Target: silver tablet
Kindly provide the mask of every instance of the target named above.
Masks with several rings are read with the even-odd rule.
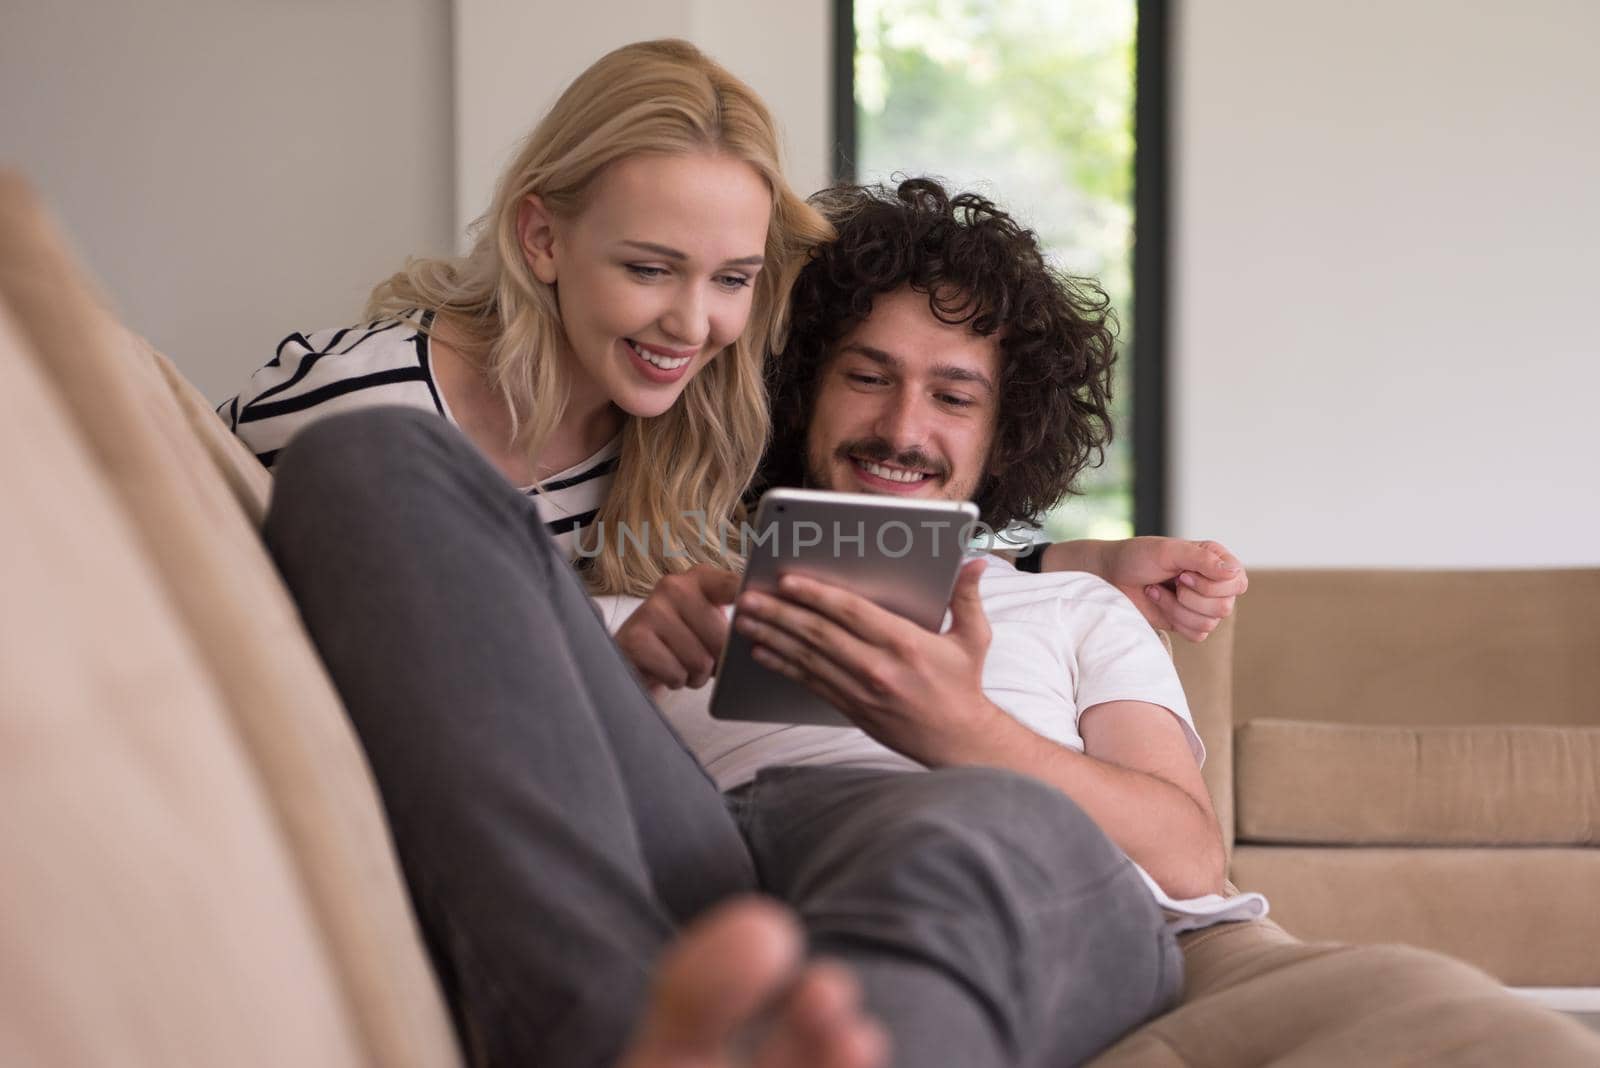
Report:
[[[739,539],[748,560],[741,588],[774,593],[781,575],[795,573],[845,587],[933,632],[940,629],[979,514],[973,503],[778,488],[763,495],[754,524],[747,525]],[[749,640],[733,630],[721,656],[710,706],[711,715],[718,719],[838,726],[852,725],[835,707],[802,685],[770,671],[752,660]]]

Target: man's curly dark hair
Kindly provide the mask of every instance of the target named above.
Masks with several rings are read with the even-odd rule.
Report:
[[[812,199],[837,227],[837,239],[817,249],[798,277],[792,296],[790,328],[784,350],[772,358],[768,370],[773,409],[773,437],[755,488],[804,484],[807,429],[822,370],[840,339],[871,314],[875,298],[907,287],[928,294],[931,311],[946,324],[966,324],[981,336],[998,335],[1002,365],[998,389],[996,434],[976,501],[984,522],[999,531],[1015,521],[1030,522],[1076,488],[1078,474],[1101,461],[1112,436],[1110,375],[1115,359],[1115,323],[1106,294],[1094,281],[1061,275],[1046,263],[1034,234],[988,200],[971,192],[950,196],[936,180],[913,177],[892,190],[886,186],[844,186],[825,191]]]

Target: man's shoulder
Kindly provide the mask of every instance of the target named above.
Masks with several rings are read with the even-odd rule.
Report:
[[[1048,605],[1067,603],[1085,605],[1089,604],[1116,607],[1119,603],[1134,607],[1118,589],[1098,576],[1087,572],[1065,571],[1034,573],[1021,570],[1003,557],[990,554],[980,589],[987,609],[992,601],[1013,605],[1033,604]]]

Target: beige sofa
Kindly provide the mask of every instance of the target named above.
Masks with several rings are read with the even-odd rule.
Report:
[[[395,865],[377,795],[337,699],[256,536],[270,482],[169,364],[100,307],[25,186],[0,178],[0,694],[0,1065],[308,1065],[451,1066],[460,1058]],[[1182,1006],[1125,1039],[1097,1065],[1399,1064],[1434,1058],[1479,1065],[1600,1063],[1600,1041],[1577,1024],[1506,994],[1481,971],[1419,949],[1301,943],[1273,923],[1219,927],[1187,937],[1188,986]],[[1181,652],[1185,677],[1214,754],[1212,783],[1226,808],[1230,675],[1226,631],[1221,640]]]
[[[1272,572],[1255,574],[1234,634],[1233,880],[1269,894],[1278,921],[1302,937],[1343,941],[1402,941],[1468,960],[1515,987],[1600,987],[1600,569],[1497,572]]]

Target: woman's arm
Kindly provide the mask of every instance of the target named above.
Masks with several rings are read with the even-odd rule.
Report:
[[[1248,588],[1248,575],[1238,559],[1220,543],[1160,537],[1140,537],[1115,541],[1079,540],[1054,543],[1035,550],[1036,568],[1027,568],[1025,556],[1017,566],[1038,571],[1084,571],[1098,576],[1121,590],[1156,629],[1176,631],[1193,642],[1203,641],[1234,610],[1235,602]]]

